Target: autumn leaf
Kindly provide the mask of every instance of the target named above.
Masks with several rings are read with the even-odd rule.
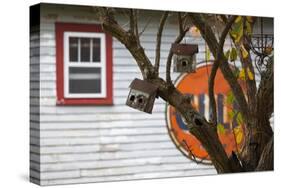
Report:
[[[246,59],[249,55],[248,51],[245,49],[244,44],[243,46],[242,44],[240,49],[242,54],[243,59]]]
[[[237,53],[236,48],[232,48],[230,52],[230,61],[232,61],[232,62],[236,60],[237,58]]]
[[[271,47],[266,47],[265,49],[265,53],[268,55],[270,55],[273,50],[273,48]]]
[[[246,69],[247,71],[245,71],[244,67],[240,72],[239,74],[239,78],[242,80],[246,80],[246,72],[247,72],[248,78],[250,80],[254,80],[254,76],[252,72],[251,72],[249,68]]]
[[[227,50],[224,55],[225,55],[225,57],[228,61],[230,54],[230,50]]]
[[[245,69],[243,68],[239,73],[239,79],[244,80],[246,79],[245,73]]]
[[[247,68],[247,72],[249,80],[254,80],[254,76],[252,72],[251,72],[249,68]]]
[[[225,128],[224,127],[220,122],[217,126],[218,133],[221,134],[225,134]]]
[[[243,124],[243,120],[242,116],[240,112],[239,111],[236,117],[236,119],[239,125]]]
[[[241,128],[240,127],[239,125],[238,127],[234,128],[235,139],[236,139],[237,144],[240,144],[242,142],[243,138],[243,133]]]
[[[235,19],[235,23],[239,23],[242,19],[242,18],[243,17],[239,16]]]
[[[236,19],[234,24],[233,27],[232,32],[231,30],[230,34],[234,39],[235,43],[239,43],[243,35],[243,23],[241,15],[240,17],[239,15]]]
[[[246,18],[247,22],[252,23],[253,23],[254,19],[252,16],[246,16]]]
[[[226,100],[226,102],[228,105],[232,105],[235,99],[234,95],[232,91],[231,91],[229,92],[228,92]]]

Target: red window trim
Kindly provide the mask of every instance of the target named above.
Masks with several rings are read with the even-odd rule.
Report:
[[[64,32],[68,31],[79,32],[103,32],[101,25],[93,24],[84,24],[64,23],[58,22],[55,24],[56,40],[56,73],[57,95],[57,105],[113,105],[113,93],[112,70],[112,37],[108,34],[105,33],[106,37],[106,76],[106,98],[65,98],[64,95],[64,51],[63,36]]]

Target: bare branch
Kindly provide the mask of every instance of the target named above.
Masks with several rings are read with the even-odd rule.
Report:
[[[254,67],[252,59],[250,53],[250,48],[247,42],[246,37],[248,37],[248,35],[246,31],[246,29],[244,29],[243,32],[243,44],[244,48],[247,52],[249,54],[247,58],[243,58],[243,56],[240,52],[240,60],[244,69],[246,74],[245,74],[247,90],[246,89],[248,101],[249,107],[249,108],[253,108],[248,110],[250,111],[254,111],[256,107],[256,95],[257,91],[255,75]],[[243,17],[243,27],[244,27],[246,23],[246,17]],[[249,79],[248,71],[249,71],[252,73],[252,77],[254,78]],[[240,49],[242,48],[237,48]]]
[[[128,32],[132,32],[130,33],[135,34],[135,23],[134,14],[134,10],[132,9],[128,10],[130,11],[129,14],[130,14],[129,19],[130,17],[130,31]]]
[[[135,24],[134,23],[135,27],[134,30],[136,38],[138,45],[140,45],[140,41],[138,27],[138,10],[134,10],[133,13],[134,22]]]
[[[274,98],[273,100],[274,94],[274,85],[273,81],[274,77],[274,68],[273,57],[271,57],[268,62],[267,67],[267,69],[264,76],[261,77],[261,80],[259,88],[257,94],[257,102],[258,100],[257,110],[263,110],[263,114],[265,114],[269,119],[272,114],[274,109],[273,108],[274,103],[273,105]]]
[[[232,16],[229,20],[224,29],[221,35],[220,40],[218,46],[218,50],[216,59],[214,62],[209,79],[208,90],[210,103],[211,109],[211,121],[216,127],[217,121],[217,113],[215,97],[214,92],[214,87],[216,74],[219,67],[220,61],[221,59],[225,59],[223,60],[226,61],[223,53],[223,48],[225,41],[227,35],[229,31],[237,16]]]
[[[212,52],[213,56],[216,57],[217,50],[218,46],[218,42],[212,29],[203,19],[201,15],[201,14],[190,13],[188,14],[191,20],[195,26],[199,29],[201,34],[205,40],[209,47],[211,52]]]
[[[182,41],[189,29],[189,27],[183,28],[182,23],[182,19],[180,15],[181,14],[177,14],[179,15],[178,18],[179,29],[179,33],[177,37],[174,42],[175,43],[180,43]],[[167,58],[166,67],[166,80],[169,85],[173,85],[172,84],[170,73],[171,66],[173,54],[171,47]]]
[[[155,70],[158,72],[156,73],[158,76],[159,72],[160,57],[161,45],[162,35],[163,29],[169,13],[167,10],[166,12],[164,12],[160,20],[159,28],[158,30],[156,42],[156,53],[155,58],[156,56],[155,61]]]
[[[150,23],[152,19],[152,17],[150,17],[147,21],[145,25],[141,31],[139,33],[139,37],[142,35]]]
[[[99,8],[100,18],[102,25],[103,29],[119,40],[122,44],[123,43],[130,52],[136,61],[141,71],[144,78],[154,78],[155,74],[154,68],[151,63],[149,59],[146,55],[143,48],[142,47],[137,41],[138,40],[135,35],[130,32],[126,32],[116,21],[112,12],[110,9],[104,8]]]
[[[178,22],[179,29],[179,33],[183,33],[184,32],[183,23],[182,16],[181,18],[181,14],[182,13],[178,12],[178,20],[179,24]]]

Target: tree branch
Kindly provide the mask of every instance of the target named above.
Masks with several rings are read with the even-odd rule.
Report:
[[[183,28],[183,26],[179,24],[182,24],[182,19],[179,13],[178,15],[179,32],[179,33],[176,39],[175,39],[174,43],[180,43],[182,41],[189,29],[189,27]],[[173,54],[171,47],[167,58],[166,65],[166,80],[169,85],[172,85],[171,77],[170,76],[170,72],[172,60]]]
[[[274,144],[273,137],[271,137],[271,138],[267,144],[266,145],[262,153],[259,161],[258,164],[257,169],[256,167],[255,171],[262,171],[269,170],[273,170],[274,158],[274,151],[273,153],[274,148]]]
[[[104,30],[109,33],[116,38],[122,43],[123,43],[133,56],[137,63],[141,71],[144,78],[146,79],[155,77],[155,73],[154,68],[151,63],[149,59],[146,55],[143,48],[138,42],[139,38],[138,40],[135,35],[130,32],[126,32],[117,22],[114,17],[113,13],[110,9],[106,8],[99,8],[100,18],[101,23]]]
[[[246,74],[245,73],[247,87],[247,91],[246,89],[248,101],[249,107],[249,111],[254,112],[257,104],[256,103],[256,97],[257,89],[256,85],[255,72],[252,59],[250,53],[250,48],[248,43],[245,37],[249,37],[246,31],[248,30],[244,29],[243,30],[243,34],[244,32],[243,39],[243,43],[244,48],[247,52],[249,54],[247,58],[243,58],[242,54],[241,56],[240,54],[240,60],[244,69]],[[245,28],[246,24],[246,17],[243,17],[243,28]],[[252,73],[253,78],[251,79],[249,79],[248,70]],[[253,24],[251,27],[253,28]]]
[[[158,72],[155,74],[159,75],[159,69],[160,59],[161,43],[163,29],[169,13],[167,10],[166,12],[164,12],[160,20],[159,28],[158,30],[156,42],[156,47],[155,64],[155,70]]]
[[[231,88],[239,106],[239,110],[241,111],[243,117],[247,122],[248,114],[248,105],[242,89],[231,69],[228,62],[222,59],[219,61],[224,62],[219,64],[220,69],[224,77],[228,83]],[[219,44],[216,38],[214,33],[209,25],[205,22],[200,14],[189,13],[189,16],[194,25],[199,29],[201,34],[209,47],[214,57],[217,57],[218,50]]]
[[[239,171],[232,160],[228,158],[226,153],[218,137],[216,132],[212,129],[210,125],[202,115],[194,109],[189,98],[188,100],[185,95],[181,94],[174,86],[169,84],[154,74],[153,73],[154,69],[141,46],[138,45],[136,41],[135,36],[130,34],[123,29],[119,25],[114,18],[111,12],[107,9],[102,8],[100,11],[101,15],[100,20],[101,20],[103,29],[108,32],[116,38],[122,43],[123,43],[133,56],[137,63],[144,76],[146,76],[147,70],[152,71],[152,76],[145,79],[154,84],[158,87],[158,95],[170,104],[176,108],[178,112],[180,112],[185,119],[189,128],[191,134],[192,134],[201,142],[203,146],[209,154],[213,164],[219,173],[224,173],[236,171]],[[176,42],[180,42],[185,34],[187,30],[186,30],[177,37]]]
[[[212,124],[216,125],[217,123],[217,113],[215,97],[214,92],[214,87],[216,74],[218,69],[221,62],[220,61],[222,58],[226,63],[226,58],[224,57],[223,48],[227,34],[228,34],[231,27],[237,17],[238,16],[232,16],[228,21],[222,33],[219,41],[218,48],[217,56],[212,67],[211,73],[210,74],[208,88],[209,97],[211,109],[212,116],[211,114],[211,120]]]
[[[135,34],[135,23],[134,14],[134,10],[132,9],[130,9],[129,12],[130,15],[129,16],[130,20],[129,18],[130,22],[130,31],[128,32],[132,32],[130,33]]]

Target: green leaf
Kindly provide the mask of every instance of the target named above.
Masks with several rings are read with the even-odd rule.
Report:
[[[228,92],[226,100],[226,104],[231,105],[232,105],[235,100],[235,99],[234,95],[232,91]]]
[[[236,111],[234,110],[230,111],[228,113],[229,118],[232,119],[233,119],[233,118],[236,113]]]
[[[235,43],[239,43],[243,35],[243,21],[241,16],[238,16],[236,19],[234,25],[233,23],[233,28],[231,32],[230,31],[230,35],[234,38]]]
[[[219,123],[217,126],[218,133],[221,134],[225,134],[225,129],[223,125]]]
[[[227,50],[224,55],[225,55],[225,56],[228,61],[230,54],[230,50]]]
[[[237,60],[237,53],[236,48],[232,48],[230,52],[230,61],[232,61],[232,62],[236,60]]]
[[[239,111],[236,117],[237,122],[239,125],[243,124],[243,120],[242,116],[240,112]]]
[[[211,53],[210,55],[210,50],[207,46],[206,49],[206,55],[205,53],[206,58],[205,56],[206,61],[209,61],[210,59],[210,57]]]
[[[236,67],[235,67],[233,71],[233,73],[237,79],[239,76],[240,70]]]

